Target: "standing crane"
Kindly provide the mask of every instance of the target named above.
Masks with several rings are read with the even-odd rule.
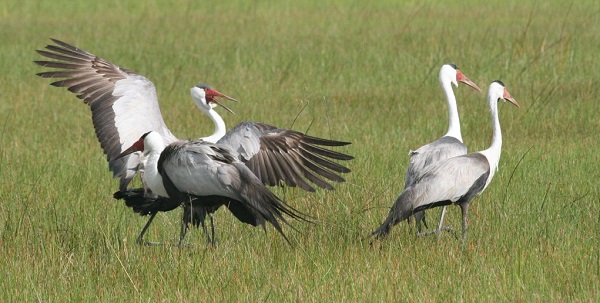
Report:
[[[493,132],[492,143],[488,149],[451,158],[429,165],[411,185],[403,191],[392,206],[386,219],[372,234],[378,238],[384,238],[393,226],[408,218],[416,212],[434,207],[455,204],[460,206],[462,213],[462,236],[463,244],[466,239],[468,206],[473,198],[482,193],[491,181],[498,167],[501,152],[502,142],[501,130],[498,115],[498,108],[497,104],[499,100],[508,101],[516,106],[520,107],[516,100],[512,98],[502,81],[496,80],[489,87],[487,96],[492,120]]]
[[[458,82],[462,82],[479,91],[482,91],[475,83],[468,79],[456,65],[452,64],[445,64],[440,68],[439,75],[439,83],[445,95],[448,109],[449,124],[446,134],[437,140],[409,152],[410,159],[405,179],[405,189],[412,185],[428,165],[453,157],[466,154],[468,148],[464,145],[461,133],[460,123],[456,100],[452,87],[452,85],[458,87]],[[414,216],[417,226],[418,233],[421,233],[421,222],[425,223],[425,210],[415,212]],[[443,206],[441,213],[438,228],[433,231],[439,236],[442,229],[446,206]]]
[[[122,157],[118,157],[125,149],[137,142],[142,135],[152,131],[161,136],[163,141],[167,145],[178,141],[165,124],[161,114],[154,84],[145,77],[116,65],[91,53],[59,40],[51,39],[54,43],[37,52],[53,61],[34,61],[37,65],[57,69],[36,74],[44,78],[61,78],[50,84],[57,87],[65,87],[90,106],[95,132],[109,163],[109,167],[115,178],[120,178],[119,194],[114,197],[130,197],[131,206],[152,205],[144,210],[150,217],[138,239],[138,244],[158,211],[170,211],[180,205],[181,201],[166,199],[146,190],[128,190],[127,186],[136,174],[144,169],[145,159],[142,153],[132,153]],[[338,174],[351,172],[348,168],[330,160],[349,160],[354,157],[326,149],[328,147],[348,145],[350,143],[313,137],[294,131],[254,122],[242,122],[229,132],[225,133],[225,123],[213,108],[220,106],[231,112],[218,98],[237,101],[223,94],[206,84],[200,84],[190,89],[192,98],[199,109],[209,116],[215,125],[215,131],[211,136],[200,138],[213,143],[223,140],[222,145],[228,145],[241,162],[246,164],[263,183],[270,185],[284,184],[292,187],[297,186],[307,191],[315,191],[315,186],[331,190],[334,188],[328,181],[341,182],[346,181]]]

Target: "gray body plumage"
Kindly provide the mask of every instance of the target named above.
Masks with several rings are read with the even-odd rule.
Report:
[[[109,167],[116,177],[121,177],[120,189],[124,190],[137,171],[140,162],[138,154],[132,154],[116,160],[119,154],[146,133],[152,131],[158,132],[163,138],[166,145],[178,140],[168,129],[162,117],[153,83],[144,77],[126,69],[121,68],[93,54],[61,41],[52,39],[56,45],[48,45],[45,50],[37,50],[39,54],[58,61],[33,61],[39,65],[60,70],[37,73],[42,78],[65,78],[50,84],[59,87],[65,87],[90,106],[96,135],[109,161]],[[334,188],[322,178],[337,182],[344,182],[343,178],[336,174],[350,172],[348,168],[326,159],[349,160],[354,157],[324,149],[318,146],[343,146],[351,143],[313,137],[294,131],[254,122],[242,122],[220,139],[218,143],[231,147],[242,161],[254,167],[253,171],[267,184],[275,186],[280,181],[284,181],[287,186],[299,186],[308,191],[316,190],[304,178],[321,188],[332,189]]]
[[[415,212],[421,211],[433,207],[454,204],[460,205],[463,210],[463,220],[466,220],[466,214],[468,203],[485,189],[487,180],[490,176],[490,165],[487,159],[483,154],[476,152],[448,159],[429,165],[397,199],[391,208],[385,221],[372,234],[378,237],[383,237],[389,233],[391,227],[408,218]]]
[[[461,140],[451,136],[445,136],[433,142],[425,145],[416,150],[409,153],[410,157],[409,164],[405,179],[405,189],[412,185],[417,178],[424,172],[426,167],[434,163],[450,158],[466,154],[467,152],[467,148]],[[418,231],[421,232],[421,222],[425,220],[425,213],[424,209],[419,211],[415,211],[414,215]]]
[[[214,207],[218,208],[219,204],[228,206],[234,215],[243,222],[256,226],[263,225],[268,221],[287,239],[278,221],[288,224],[283,214],[295,219],[305,220],[302,214],[293,209],[267,189],[262,183],[236,156],[228,147],[209,143],[199,140],[192,141],[178,141],[167,146],[161,154],[157,166],[165,187],[171,199],[182,201],[185,209],[186,205],[185,201],[192,201],[205,202],[199,210],[193,210],[193,205],[187,212],[188,216],[207,207]]]
[[[420,175],[426,167],[433,163],[450,158],[466,154],[467,152],[467,147],[461,141],[454,137],[449,136],[445,136],[433,142],[423,146],[416,150],[409,153],[410,158],[405,180],[405,188],[409,187]]]

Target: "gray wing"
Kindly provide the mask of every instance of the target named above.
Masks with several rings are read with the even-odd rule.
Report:
[[[159,108],[156,92],[153,83],[144,77],[133,72],[119,67],[95,55],[64,42],[54,39],[50,39],[56,44],[46,46],[46,50],[36,50],[39,54],[55,61],[34,61],[36,64],[57,70],[38,73],[37,75],[44,78],[61,78],[50,84],[57,87],[65,87],[90,106],[92,113],[92,119],[96,134],[109,163],[109,168],[113,173],[115,177],[121,177],[120,188],[124,190],[137,171],[140,162],[139,154],[132,154],[120,159],[115,159],[119,154],[134,143],[146,132],[155,131],[161,134],[167,144],[176,140],[165,124]]]
[[[427,167],[423,172],[406,191],[410,191],[412,196],[411,202],[413,210],[422,206],[443,201],[448,201],[454,203],[462,199],[466,196],[472,197],[479,194],[485,189],[487,178],[490,174],[490,166],[486,157],[480,153],[473,153],[448,159],[435,163]]]
[[[221,139],[216,143],[228,146],[237,154],[239,159],[264,183],[273,186],[284,184],[291,187],[298,186],[307,191],[315,191],[311,183],[321,188],[331,190],[335,189],[327,181],[343,182],[346,181],[338,173],[349,173],[350,169],[331,160],[352,160],[352,156],[330,150],[325,147],[344,146],[351,143],[313,137],[293,130],[283,129],[261,123],[249,122],[242,122],[232,129]]]
[[[445,136],[433,142],[423,146],[416,150],[409,153],[410,158],[405,180],[405,188],[409,187],[419,176],[424,170],[428,166],[439,161],[458,156],[463,155],[467,153],[467,147],[459,140],[453,137]]]

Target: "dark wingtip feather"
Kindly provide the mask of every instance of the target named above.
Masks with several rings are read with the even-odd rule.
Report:
[[[349,160],[353,159],[353,157],[342,153],[322,148],[314,145],[308,144],[301,144],[300,146],[309,152],[316,154],[333,159],[340,160]]]
[[[322,158],[301,147],[302,151],[301,156],[317,164],[334,171],[341,173],[349,173],[350,169],[342,165],[328,160],[329,159]]]
[[[351,144],[351,142],[332,140],[315,137],[306,135],[303,135],[303,140],[307,143],[319,145],[324,146],[336,146],[334,147],[341,146],[346,146]]]
[[[74,51],[78,51],[79,49],[76,47],[70,44],[54,38],[50,38],[50,40],[54,42],[56,44]]]

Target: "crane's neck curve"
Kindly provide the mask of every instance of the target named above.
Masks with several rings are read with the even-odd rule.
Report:
[[[204,111],[209,118],[213,121],[215,128],[213,134],[207,137],[200,138],[203,140],[211,143],[215,143],[223,137],[226,133],[226,126],[224,121],[220,115],[213,109],[209,109],[208,111]]]
[[[165,148],[164,142],[161,136],[155,132],[153,132],[148,135],[144,141],[144,145],[145,149],[144,152],[145,155],[143,181],[154,194],[164,197],[169,197],[168,193],[167,193],[161,176],[158,170],[158,162],[161,155]]]
[[[502,137],[501,128],[498,115],[498,97],[493,96],[489,95],[488,98],[489,104],[490,114],[492,121],[493,132],[492,136],[492,140],[491,144],[489,148],[481,152],[488,160],[490,167],[490,175],[487,180],[486,185],[490,182],[495,172],[497,171],[501,154],[502,142]]]
[[[459,115],[456,102],[456,98],[453,91],[451,81],[443,81],[443,79],[440,79],[440,84],[447,100],[449,123],[447,132],[444,136],[450,136],[455,138],[462,142],[463,142],[460,125]]]

